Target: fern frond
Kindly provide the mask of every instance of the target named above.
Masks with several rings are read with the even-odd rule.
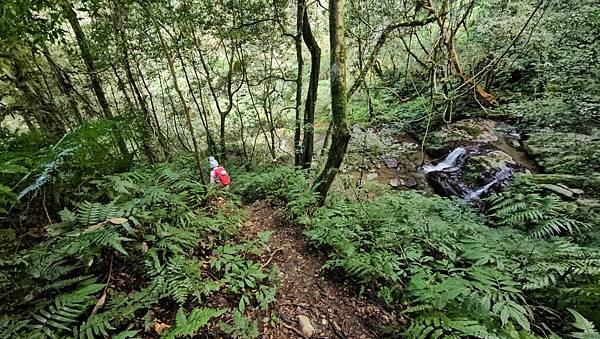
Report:
[[[59,330],[70,331],[70,326],[77,323],[79,318],[90,306],[94,304],[96,300],[93,295],[105,287],[103,284],[96,284],[94,279],[89,279],[81,284],[76,290],[68,293],[59,295],[53,299],[49,305],[39,309],[31,315],[39,323],[32,328],[38,328],[50,333],[54,330]]]
[[[186,318],[183,308],[180,307],[176,315],[176,323],[164,333],[163,337],[168,339],[183,336],[190,336],[196,334],[202,327],[206,326],[211,319],[219,316],[225,313],[226,309],[198,308],[193,309]]]

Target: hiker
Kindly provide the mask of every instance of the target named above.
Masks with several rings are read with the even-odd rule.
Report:
[[[211,169],[210,176],[210,183],[218,183],[222,187],[226,187],[231,183],[230,177],[226,170],[220,166],[216,159],[211,155],[208,160],[210,164]]]

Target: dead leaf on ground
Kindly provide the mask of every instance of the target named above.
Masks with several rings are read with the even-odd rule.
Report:
[[[310,318],[304,315],[298,315],[297,317],[299,322],[302,333],[308,338],[312,337],[315,333],[315,329],[312,324]]]
[[[159,321],[155,321],[153,328],[156,333],[160,335],[161,334],[165,331],[169,329],[171,326],[171,325],[163,323]]]
[[[118,225],[123,224],[128,221],[126,218],[118,217],[116,218],[112,218],[108,220],[113,224],[114,224]]]

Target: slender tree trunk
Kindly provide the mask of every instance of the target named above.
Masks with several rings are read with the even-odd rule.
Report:
[[[194,72],[195,78],[198,83],[198,88],[200,103],[202,109],[200,113],[203,117],[202,121],[206,132],[207,144],[212,154],[217,154],[217,146],[213,136],[210,130],[208,114],[213,114],[205,104],[202,85],[201,84],[201,80],[197,70],[196,64],[192,57],[192,68]]]
[[[196,132],[193,126],[191,114],[191,108],[187,104],[177,80],[177,75],[175,70],[173,58],[171,53],[168,49],[165,42],[155,17],[150,16],[154,23],[155,29],[159,37],[161,48],[167,61],[168,66],[177,94],[184,109],[189,131],[191,135],[194,151],[194,155],[202,184],[205,185],[206,183],[204,178],[199,149]]]
[[[113,24],[121,52],[121,62],[126,74],[129,84],[132,89],[141,110],[143,117],[140,130],[141,129],[143,137],[143,144],[146,155],[150,163],[154,163],[158,161],[162,161],[166,159],[164,152],[165,146],[160,137],[158,122],[154,120],[153,113],[151,113],[141,92],[135,78],[131,67],[129,55],[129,48],[121,15],[121,9],[118,5],[113,8],[112,14],[113,16]]]
[[[142,84],[148,95],[151,104],[152,112],[152,116],[156,130],[159,143],[161,147],[164,154],[165,158],[170,158],[170,153],[169,146],[164,133],[161,127],[153,97],[152,93],[149,88],[146,82],[142,72],[140,68],[139,63],[136,63],[136,68],[140,79]]]
[[[117,84],[119,89],[123,95],[126,101],[128,106],[127,108],[130,110],[134,110],[135,106],[130,98],[125,85],[119,74],[115,65],[111,65],[111,67],[115,76],[117,80]]]
[[[320,70],[321,50],[312,32],[306,7],[304,8],[303,23],[303,34],[304,41],[311,54],[311,66],[308,91],[306,99],[304,115],[303,158],[302,167],[306,169],[310,168],[311,166],[314,150],[314,125],[315,111],[318,89]]]
[[[63,6],[63,11],[75,34],[76,40],[80,50],[81,56],[86,67],[91,84],[100,106],[106,118],[110,119],[114,118],[107,101],[99,79],[92,55],[87,44],[86,38],[78,20],[77,15],[69,3],[65,3]],[[116,131],[114,135],[117,141],[117,145],[126,161],[129,162],[130,156],[126,145],[120,132]]]
[[[85,122],[84,121],[75,99],[72,94],[73,88],[72,84],[68,75],[66,72],[62,72],[62,70],[56,65],[51,57],[50,52],[44,43],[42,46],[42,53],[46,59],[48,63],[54,72],[55,79],[62,94],[66,96],[73,113],[78,124],[81,125]]]
[[[303,155],[303,151],[301,145],[302,123],[301,115],[302,97],[303,75],[302,37],[303,27],[304,22],[303,17],[305,13],[305,5],[304,0],[297,0],[296,30],[296,34],[294,37],[296,53],[297,68],[296,85],[295,121],[294,146],[294,163],[296,167],[300,167],[302,165]]]
[[[332,134],[332,142],[328,154],[328,158],[322,171],[316,179],[313,189],[320,195],[319,204],[322,205],[341,165],[343,161],[351,134],[346,120],[347,106],[346,73],[346,62],[344,38],[344,0],[331,0],[329,4],[329,25],[330,47],[331,108],[333,121]]]
[[[203,108],[198,101],[191,84],[185,64],[184,60],[179,50],[177,50],[177,56],[180,61],[182,70],[183,70],[185,80],[193,100],[196,106],[200,116],[201,122],[205,130],[208,148],[212,154],[218,154],[214,143],[211,143],[212,139],[209,132],[208,125],[204,118],[203,112]]]

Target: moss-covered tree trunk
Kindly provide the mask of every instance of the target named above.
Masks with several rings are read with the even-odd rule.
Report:
[[[344,38],[344,0],[331,0],[329,6],[330,63],[330,75],[332,122],[332,140],[326,163],[322,171],[315,181],[314,189],[320,196],[319,202],[322,206],[324,202],[330,187],[343,161],[350,138],[350,131],[346,119],[347,108],[346,77],[346,62]]]
[[[97,98],[99,104],[106,118],[110,119],[114,118],[107,101],[105,94],[98,76],[98,73],[84,33],[79,23],[76,13],[69,3],[65,3],[62,8],[65,16],[74,32],[79,49],[84,63],[94,92]],[[125,159],[129,160],[130,156],[126,145],[121,134],[117,131],[114,135],[116,139],[118,147]]]
[[[310,168],[311,166],[314,150],[314,127],[315,109],[317,97],[320,68],[321,51],[311,29],[307,10],[305,6],[304,11],[302,33],[305,43],[311,54],[311,66],[308,91],[306,99],[304,114],[304,127],[303,150],[303,162],[302,167],[306,169]]]
[[[301,145],[302,124],[301,113],[302,97],[303,75],[302,37],[303,21],[303,16],[305,13],[305,0],[297,0],[296,27],[296,33],[294,36],[296,55],[297,73],[296,78],[295,105],[295,120],[294,143],[294,163],[296,167],[301,166],[303,151]]]

